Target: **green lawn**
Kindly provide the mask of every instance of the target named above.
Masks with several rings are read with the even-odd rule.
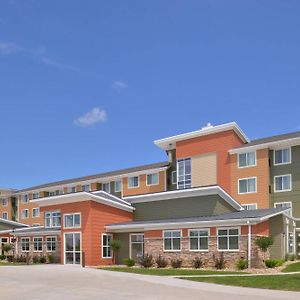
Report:
[[[0,267],[3,266],[23,266],[27,264],[25,263],[16,263],[4,262],[0,262]]]
[[[212,283],[226,285],[243,287],[247,287],[267,289],[281,290],[292,291],[300,291],[300,274],[293,275],[281,275],[263,276],[241,277],[202,277],[184,278],[180,278],[182,279],[194,281]]]
[[[297,263],[293,263],[289,265],[281,271],[284,272],[300,272],[300,262],[295,262]]]
[[[167,268],[163,269],[153,268],[146,269],[148,268],[140,268],[118,267],[100,267],[99,269],[111,271],[124,272],[131,273],[148,275],[167,276],[171,276],[192,275],[204,275],[225,274],[244,274],[246,273],[236,272],[217,271],[190,269],[175,269]]]

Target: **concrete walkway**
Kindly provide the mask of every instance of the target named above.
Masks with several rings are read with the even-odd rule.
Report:
[[[214,300],[218,299],[227,300],[254,300],[273,300],[277,299],[286,300],[300,300],[300,293],[256,289],[224,286],[206,283],[200,283],[168,277],[141,275],[93,269],[58,265],[37,265],[33,266],[0,267],[0,291],[1,299],[10,300],[56,300],[99,299],[103,300],[136,299],[169,299],[176,300],[189,299]]]

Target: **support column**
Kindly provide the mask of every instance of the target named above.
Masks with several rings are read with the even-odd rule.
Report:
[[[297,235],[296,230],[296,223],[297,222],[293,221],[293,253],[296,257],[297,255],[297,247],[296,242],[297,244],[297,238],[296,233]]]
[[[251,254],[252,248],[252,242],[251,244],[252,236],[252,227],[249,220],[248,222],[247,220],[248,228],[248,268],[251,268],[251,264],[252,252]]]
[[[286,219],[286,249],[285,254],[288,254],[289,252],[289,221],[290,220]]]

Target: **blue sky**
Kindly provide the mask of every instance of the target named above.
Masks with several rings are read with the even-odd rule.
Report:
[[[132,1],[98,0],[81,1],[69,0],[33,1],[1,0],[0,5],[0,102],[1,106],[0,129],[1,150],[0,155],[0,186],[19,188],[52,181],[165,160],[165,153],[152,144],[155,139],[198,129],[208,122],[215,124],[236,121],[251,139],[281,133],[300,130],[300,54],[300,1],[226,1],[170,0]]]

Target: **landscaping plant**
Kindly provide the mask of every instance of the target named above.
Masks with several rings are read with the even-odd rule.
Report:
[[[169,262],[165,259],[160,255],[159,255],[155,262],[156,262],[158,268],[163,268],[167,267],[168,263]]]
[[[270,260],[266,260],[265,263],[266,267],[271,268],[273,268],[278,267],[283,265],[284,261],[279,259],[268,259]]]
[[[237,269],[240,270],[244,270],[248,268],[248,261],[242,258],[241,260],[240,258],[236,264]]]
[[[2,250],[7,257],[8,252],[12,250],[12,246],[9,244],[3,244],[2,246]]]
[[[265,261],[265,254],[273,243],[273,241],[272,237],[268,237],[264,236],[262,237],[260,237],[255,240],[255,243],[263,253],[264,258],[263,261]]]
[[[154,262],[153,260],[153,256],[148,254],[145,254],[144,257],[141,258],[139,262],[141,266],[145,268],[149,268],[153,266]]]
[[[117,253],[120,249],[122,245],[120,241],[118,240],[111,240],[109,244],[113,252],[113,262],[115,265],[116,255]]]
[[[226,262],[224,257],[224,253],[222,251],[219,257],[217,257],[214,255],[213,257],[215,264],[216,269],[220,270],[225,268],[226,264]]]
[[[193,261],[193,265],[195,269],[197,269],[201,268],[204,264],[200,257],[196,257]]]
[[[125,265],[129,267],[133,267],[135,264],[135,260],[130,258],[128,258],[124,259],[124,261]]]
[[[182,262],[182,260],[178,259],[173,259],[172,261],[171,259],[171,264],[172,268],[181,268]]]

